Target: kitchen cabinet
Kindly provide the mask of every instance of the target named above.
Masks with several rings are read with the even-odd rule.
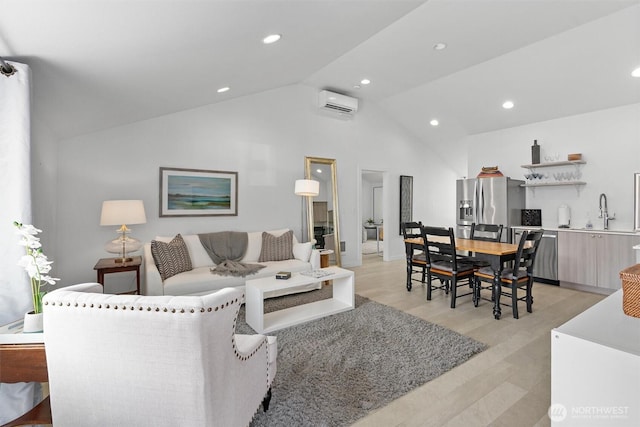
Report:
[[[562,231],[558,232],[558,271],[559,281],[611,289],[621,289],[619,272],[625,268],[635,264],[635,255],[632,247],[640,242],[640,235],[627,234],[629,235],[595,231],[591,232]]]

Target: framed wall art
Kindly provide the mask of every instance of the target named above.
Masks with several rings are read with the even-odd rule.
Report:
[[[160,217],[199,216],[235,216],[239,213],[237,207],[238,189],[238,172],[200,170],[196,169],[184,169],[160,167]]]
[[[399,216],[400,220],[399,229],[399,234],[402,235],[402,223],[407,222],[411,222],[413,217],[412,215],[413,207],[413,177],[401,175],[400,178],[400,209]]]

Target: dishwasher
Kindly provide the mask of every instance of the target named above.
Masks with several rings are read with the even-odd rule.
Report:
[[[544,231],[537,253],[533,270],[534,280],[538,282],[555,285],[559,285],[558,274],[558,254],[557,239],[558,235],[557,231]],[[520,240],[523,229],[513,229],[513,242],[517,244]],[[526,231],[532,231],[537,229],[533,228]]]

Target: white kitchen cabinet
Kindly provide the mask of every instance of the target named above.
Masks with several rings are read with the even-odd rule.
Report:
[[[559,231],[558,236],[558,273],[559,281],[611,289],[621,289],[621,282],[619,276],[620,271],[636,263],[633,246],[640,243],[640,235],[629,235],[606,232],[599,232]]]
[[[622,290],[616,292],[559,327],[551,331],[551,407],[549,411],[552,426],[568,427],[573,426],[640,426],[640,318],[624,315],[622,308]]]

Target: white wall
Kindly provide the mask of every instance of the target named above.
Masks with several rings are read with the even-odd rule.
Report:
[[[544,162],[545,153],[558,153],[564,161],[568,153],[581,153],[587,163],[581,167],[582,178],[587,184],[582,187],[550,187],[527,189],[527,208],[542,209],[542,227],[558,227],[557,211],[560,204],[567,204],[571,209],[573,227],[579,228],[584,227],[589,213],[595,229],[602,229],[602,220],[597,219],[599,195],[604,192],[607,196],[610,215],[615,212],[617,220],[610,222],[610,229],[631,231],[633,227],[633,174],[640,171],[640,103],[604,110],[492,132],[470,136],[464,141],[469,146],[468,167],[468,176],[475,177],[483,166],[498,165],[504,175],[524,180],[524,174],[530,172],[519,165],[531,164],[531,146],[536,138],[541,146],[541,161]],[[556,169],[537,169],[551,175],[550,180],[554,181],[552,175]],[[557,170],[573,170],[565,167]]]
[[[361,237],[361,219],[358,215],[359,175],[362,169],[388,171],[385,195],[386,214],[395,225],[398,221],[398,179],[401,174],[414,176],[414,186],[440,179],[453,182],[455,176],[422,146],[376,108],[365,103],[353,120],[343,121],[322,113],[316,108],[317,90],[299,84],[275,90],[91,134],[60,142],[58,155],[57,220],[56,270],[64,285],[95,279],[93,267],[98,258],[110,256],[103,249],[104,243],[115,236],[115,227],[100,227],[99,219],[102,200],[111,199],[143,199],[147,213],[147,224],[132,226],[133,236],[147,242],[156,236],[227,230],[247,231],[291,227],[299,234],[301,215],[301,201],[293,192],[294,180],[304,177],[304,156],[336,158],[339,188],[341,239],[346,242],[346,252],[343,256],[343,265],[356,265],[360,259],[356,244]],[[239,196],[238,217],[158,218],[158,175],[160,166],[169,167],[238,171]],[[414,215],[419,218],[432,218],[439,223],[454,217],[431,204],[417,202]],[[390,257],[402,258],[404,250],[402,239],[389,232]],[[454,194],[448,204],[453,206]]]

